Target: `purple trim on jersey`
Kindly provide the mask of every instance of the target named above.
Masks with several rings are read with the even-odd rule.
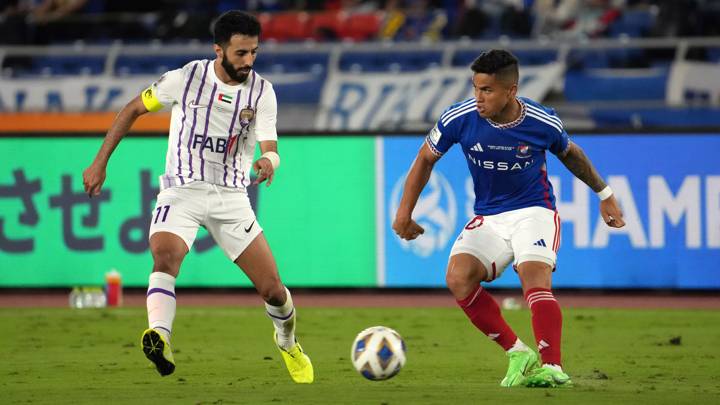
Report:
[[[243,143],[236,148],[233,157],[233,186],[237,188],[237,168],[235,167],[235,163],[237,160],[237,153],[241,147],[245,150],[245,139],[243,139]],[[253,80],[250,86],[250,91],[248,94],[248,108],[252,108],[252,93],[255,88],[255,72],[253,69]],[[242,176],[242,178],[239,183],[245,186],[245,174],[242,170],[242,165],[240,165],[240,173]],[[242,159],[242,152],[239,157]]]
[[[160,288],[153,288],[149,290],[148,289],[147,296],[149,296],[155,293],[161,293],[169,296],[173,298],[176,298],[175,294],[172,292],[168,290]]]
[[[187,145],[187,149],[189,156],[189,167],[190,169],[188,177],[192,178],[193,174],[194,174],[192,162],[192,154],[191,149],[192,139],[194,136],[194,132],[197,120],[197,110],[200,108],[193,108],[193,122],[191,127],[188,141]],[[205,65],[204,72],[201,81],[199,89],[198,94],[195,100],[195,104],[197,105],[201,99],[203,90],[205,86],[205,81],[208,71],[210,61],[208,60]]]
[[[254,90],[256,75],[255,71],[253,71],[253,76],[250,91],[248,97],[248,107],[251,108],[252,108],[252,94]]]
[[[182,107],[183,117],[180,130],[178,136],[177,152],[178,166],[178,171],[177,176],[181,175],[181,143],[182,135],[184,130],[186,118],[186,112],[187,104],[186,106],[187,95],[191,84],[194,78],[194,75],[197,67],[200,63],[194,64],[189,78],[185,88],[182,100]],[[169,184],[169,177],[168,179],[168,186]]]
[[[260,88],[259,93],[255,100],[255,108],[257,111],[257,107],[259,99],[263,93],[265,80],[263,79],[261,79]]]
[[[294,307],[289,314],[285,317],[278,316],[274,315],[269,312],[267,312],[268,315],[273,318],[281,320],[286,320],[292,317],[294,313]]]
[[[226,143],[226,145],[229,145],[232,134],[239,110],[239,104],[242,90],[238,90],[236,97],[236,101],[232,118]],[[228,187],[227,180],[227,168],[226,161],[229,150],[230,149],[226,149],[223,157],[224,175],[223,180],[224,186]],[[240,134],[237,135],[240,136]]]
[[[244,151],[244,144],[247,138],[246,136],[242,141],[242,145],[238,145],[238,146],[235,151],[233,158],[233,165],[234,173],[233,186],[237,188],[237,174],[238,170],[236,167],[235,162],[237,161],[236,157],[238,150],[243,149]],[[242,176],[241,181],[241,185],[242,183],[244,187],[245,176],[244,171],[243,173],[242,168],[240,168],[240,172]]]
[[[217,89],[217,84],[214,82],[212,91],[210,96],[210,100],[206,112],[206,118],[205,127],[202,140],[200,149],[201,171],[201,180],[205,181],[204,180],[204,155],[203,157],[205,142],[207,138],[207,134],[209,125],[209,121],[212,110],[214,100],[214,96]]]
[[[237,182],[237,169],[236,164],[237,160],[236,158],[237,152],[240,148],[240,143],[238,140],[238,144],[233,155],[233,171],[234,175],[233,180],[233,186],[237,188],[236,180]],[[240,136],[240,134],[237,135]]]

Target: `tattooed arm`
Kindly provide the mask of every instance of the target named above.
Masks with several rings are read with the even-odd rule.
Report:
[[[583,150],[577,145],[572,142],[569,142],[568,146],[564,152],[558,154],[558,157],[561,161],[568,169],[572,173],[590,187],[596,193],[601,191],[607,186]]]
[[[582,149],[582,148],[570,141],[568,147],[562,152],[557,155],[560,160],[568,169],[574,175],[590,187],[594,192],[598,193],[607,187],[606,184]],[[600,202],[600,211],[604,220],[609,226],[619,228],[625,225],[622,212],[613,194]]]

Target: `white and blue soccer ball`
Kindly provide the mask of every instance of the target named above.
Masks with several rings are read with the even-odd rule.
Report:
[[[406,346],[401,336],[394,330],[390,328],[382,326],[373,326],[360,332],[355,339],[352,345],[351,359],[354,367],[365,378],[375,381],[388,379],[396,375],[402,368],[406,361]]]

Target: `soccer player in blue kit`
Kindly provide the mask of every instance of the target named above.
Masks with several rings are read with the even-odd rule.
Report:
[[[476,327],[505,350],[509,359],[508,370],[500,386],[558,387],[572,385],[571,378],[562,370],[561,349],[562,313],[550,287],[560,242],[560,219],[556,210],[553,189],[547,177],[545,150],[551,151],[578,178],[596,192],[600,200],[600,214],[609,227],[624,227],[622,211],[612,193],[581,148],[570,140],[555,112],[530,99],[517,96],[519,72],[517,58],[506,50],[491,50],[481,54],[471,65],[474,97],[453,105],[445,111],[427,136],[407,176],[402,197],[393,225],[396,235],[412,241],[425,231],[412,218],[412,212],[436,162],[456,143],[460,144],[473,180],[475,196],[474,216],[464,227],[452,248],[446,274],[447,285],[459,305]],[[496,302],[480,283],[495,280],[511,262],[519,275],[525,299],[532,314],[532,325],[540,357],[520,340],[503,318]]]

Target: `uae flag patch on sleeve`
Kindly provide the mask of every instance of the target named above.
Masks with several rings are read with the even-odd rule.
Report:
[[[228,94],[220,93],[219,93],[218,97],[218,101],[219,101],[230,104],[232,103],[233,96]]]

